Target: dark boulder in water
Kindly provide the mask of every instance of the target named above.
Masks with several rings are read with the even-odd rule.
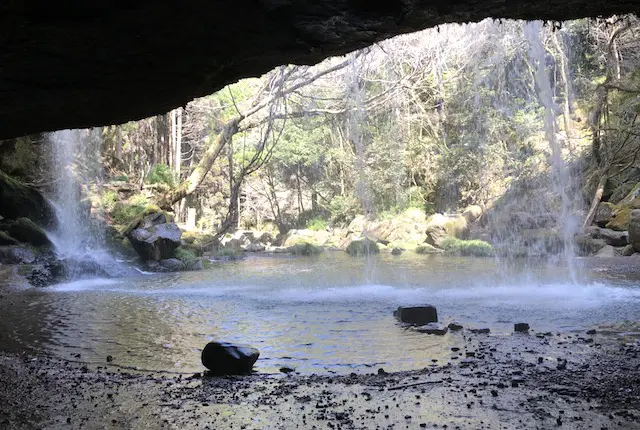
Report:
[[[401,306],[394,312],[394,316],[402,322],[418,326],[423,326],[433,322],[438,322],[437,311],[435,307],[431,305],[426,305],[422,306],[417,306],[407,307]]]
[[[201,356],[202,363],[210,372],[210,374],[218,376],[227,375],[238,375],[251,373],[252,369],[260,354],[258,350],[250,346],[230,343],[213,341],[208,343],[203,350]]]
[[[529,331],[530,327],[528,323],[518,323],[514,324],[514,331],[517,332],[526,333]]]

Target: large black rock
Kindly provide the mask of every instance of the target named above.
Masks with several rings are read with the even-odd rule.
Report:
[[[201,356],[202,364],[214,375],[220,376],[225,375],[238,375],[251,373],[252,369],[260,354],[258,350],[250,346],[225,342],[218,342],[214,341],[208,343],[203,350]]]
[[[422,306],[405,307],[401,306],[394,312],[394,316],[402,322],[418,326],[422,326],[434,322],[438,322],[437,311],[435,307],[431,305],[426,305]]]

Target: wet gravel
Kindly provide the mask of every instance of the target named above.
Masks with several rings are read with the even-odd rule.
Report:
[[[640,429],[640,346],[638,340],[611,330],[594,334],[578,333],[537,333],[505,335],[474,334],[464,330],[446,336],[460,336],[462,346],[447,363],[433,362],[423,369],[407,372],[392,373],[377,368],[369,375],[355,374],[338,376],[283,374],[214,378],[201,373],[189,374],[132,372],[105,361],[104,366],[90,367],[85,364],[40,356],[0,354],[0,428],[76,428],[80,429],[127,428],[191,428],[284,429],[297,428],[364,429],[419,428],[442,429],[548,429],[552,428],[583,429]]]

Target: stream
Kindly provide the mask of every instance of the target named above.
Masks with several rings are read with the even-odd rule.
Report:
[[[528,322],[536,332],[582,330],[596,325],[637,319],[640,314],[640,289],[638,282],[583,268],[575,284],[563,264],[503,264],[493,259],[428,256],[406,253],[399,257],[383,254],[365,258],[352,258],[342,252],[326,252],[318,257],[250,256],[242,260],[215,264],[212,268],[197,272],[143,275],[111,279],[84,279],[49,287],[20,290],[4,298],[13,302],[0,317],[0,348],[18,351],[22,349],[102,365],[110,354],[113,364],[138,369],[190,372],[201,371],[199,352],[208,340],[218,339],[249,344],[262,351],[255,370],[272,374],[285,365],[305,374],[371,372],[381,367],[388,371],[415,370],[435,363],[444,364],[452,357],[451,348],[465,343],[462,335],[430,336],[404,328],[392,316],[396,306],[429,303],[436,305],[441,322],[459,321],[466,327],[489,327],[494,335],[510,335],[515,322]]]

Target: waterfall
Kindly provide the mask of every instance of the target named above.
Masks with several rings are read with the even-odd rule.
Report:
[[[534,73],[534,79],[539,91],[539,99],[544,109],[544,125],[545,137],[549,145],[551,152],[550,162],[551,166],[551,177],[555,194],[560,197],[560,205],[557,211],[557,225],[562,235],[563,241],[563,255],[572,280],[576,282],[576,269],[574,261],[575,253],[573,239],[579,227],[577,219],[574,215],[574,199],[570,196],[569,191],[573,183],[568,167],[564,161],[562,152],[563,148],[556,136],[558,128],[556,122],[556,113],[559,109],[556,105],[551,85],[550,75],[546,65],[547,56],[540,35],[542,25],[538,20],[524,24],[524,35],[530,44],[529,55],[533,61]]]
[[[55,209],[59,224],[56,229],[47,233],[54,246],[56,255],[64,264],[67,278],[76,278],[89,275],[108,276],[118,276],[122,270],[112,256],[106,250],[103,224],[92,218],[90,194],[96,195],[102,180],[101,146],[102,141],[98,128],[88,130],[63,130],[48,134],[51,150],[51,171],[54,177],[54,183],[50,198],[50,202]]]

